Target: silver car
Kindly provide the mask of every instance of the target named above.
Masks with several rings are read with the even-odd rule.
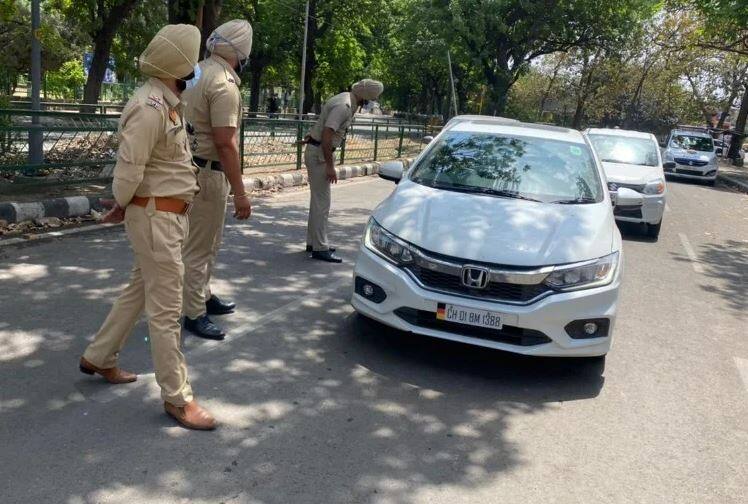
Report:
[[[718,160],[713,139],[710,133],[704,128],[696,128],[680,127],[671,131],[663,151],[663,161],[668,162],[673,162],[675,166],[665,168],[666,174],[676,177],[703,181],[710,185],[714,185],[717,177],[718,169]]]

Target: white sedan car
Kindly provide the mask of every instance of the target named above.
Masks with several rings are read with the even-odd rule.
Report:
[[[614,191],[622,187],[631,189],[641,194],[643,199],[643,205],[638,207],[617,206],[614,210],[616,220],[647,224],[647,235],[655,238],[659,236],[664,214],[666,198],[666,181],[659,146],[655,137],[650,133],[616,129],[599,129],[595,128],[586,130],[585,134],[591,142],[605,171],[610,189]],[[669,162],[666,167],[675,168],[675,163]]]
[[[577,131],[489,117],[463,116],[452,119],[406,172],[400,162],[385,163],[379,176],[400,182],[392,194],[376,208],[368,224],[355,268],[352,304],[360,314],[403,331],[535,356],[600,357],[610,350],[622,271],[621,237],[614,220],[611,198],[605,185],[604,173],[585,137]],[[641,195],[623,187],[617,193],[617,204],[641,205]]]

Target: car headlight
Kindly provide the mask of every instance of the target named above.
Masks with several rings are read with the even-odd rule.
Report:
[[[364,235],[364,242],[365,246],[382,257],[395,264],[400,266],[410,264],[414,261],[414,256],[415,250],[412,246],[398,238],[384,229],[372,218],[368,222]]]
[[[660,179],[656,179],[648,182],[645,186],[643,190],[644,194],[652,195],[664,193],[665,189],[665,184],[664,180]]]
[[[619,262],[619,252],[614,253],[596,260],[574,265],[568,265],[556,267],[545,279],[545,284],[556,290],[567,291],[590,288],[606,285],[612,282]]]

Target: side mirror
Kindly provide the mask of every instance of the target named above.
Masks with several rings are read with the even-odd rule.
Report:
[[[637,207],[643,205],[643,199],[641,195],[637,192],[631,189],[627,188],[618,188],[617,193],[614,204],[621,207]]]
[[[422,143],[427,144],[428,144],[432,141],[434,137],[429,135],[427,135],[422,138]]]
[[[379,170],[379,176],[383,179],[398,183],[402,178],[404,170],[404,164],[400,161],[388,161],[381,166]]]
[[[676,163],[672,161],[667,161],[663,163],[663,169],[666,171],[671,171],[676,168]]]

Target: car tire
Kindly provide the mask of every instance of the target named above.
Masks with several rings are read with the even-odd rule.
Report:
[[[660,233],[662,222],[661,220],[659,223],[655,224],[647,224],[646,233],[647,236],[656,240],[658,239]]]
[[[705,185],[709,186],[714,187],[716,183],[716,179],[714,180],[709,180],[705,182]]]

